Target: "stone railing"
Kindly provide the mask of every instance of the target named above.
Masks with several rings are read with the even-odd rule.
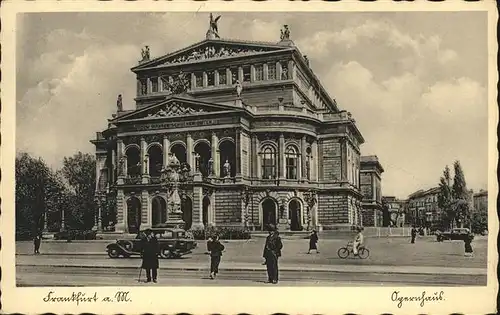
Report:
[[[321,120],[323,119],[323,113],[317,113],[305,107],[297,107],[289,105],[271,105],[269,106],[254,106],[249,108],[254,114],[259,115],[263,115],[276,114],[281,115],[300,116],[313,118]]]
[[[139,176],[127,176],[125,179],[125,184],[140,184],[141,182],[141,177]]]

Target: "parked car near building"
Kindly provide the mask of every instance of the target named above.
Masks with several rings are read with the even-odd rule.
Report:
[[[197,244],[192,238],[188,238],[186,231],[182,229],[166,228],[153,228],[151,229],[158,240],[159,250],[159,254],[161,258],[178,258],[184,255],[191,253]],[[142,249],[142,240],[144,236],[144,231],[140,231],[137,235],[135,239],[120,239],[113,243],[106,246],[109,258],[119,258],[120,256],[125,258],[136,255],[141,255]]]
[[[454,229],[444,232],[439,232],[439,231],[436,233],[438,242],[441,242],[445,240],[462,240],[462,241],[470,234],[470,230],[467,228],[454,228]]]

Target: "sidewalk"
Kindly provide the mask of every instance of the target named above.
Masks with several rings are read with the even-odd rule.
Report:
[[[440,267],[408,266],[391,266],[369,265],[309,265],[284,263],[280,265],[280,270],[285,271],[308,272],[352,273],[402,274],[453,275],[487,275],[487,269],[479,268],[462,268]],[[51,262],[35,260],[31,259],[23,262],[22,259],[17,261],[17,266],[42,266],[61,267],[104,268],[127,269],[137,269],[140,264],[140,259],[113,259],[96,262],[91,260],[85,261],[74,259],[55,260]],[[181,260],[162,260],[160,263],[160,269],[194,271],[207,269],[207,265],[200,263],[187,263]],[[226,261],[222,261],[220,270],[245,271],[266,271],[266,266],[256,263],[246,263]]]

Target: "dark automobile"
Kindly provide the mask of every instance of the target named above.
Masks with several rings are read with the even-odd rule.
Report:
[[[151,228],[151,229],[158,240],[159,250],[159,254],[161,258],[178,258],[184,255],[191,253],[197,244],[192,238],[188,238],[186,231],[181,229],[169,228]],[[135,239],[124,239],[118,240],[114,243],[107,245],[107,253],[110,258],[117,258],[121,256],[125,258],[136,255],[141,255],[142,249],[142,240],[145,236],[144,231],[140,231],[137,235]]]
[[[454,229],[444,232],[437,231],[436,236],[437,234],[437,242],[441,242],[445,240],[465,240],[466,236],[467,238],[471,231],[467,228],[454,228]]]

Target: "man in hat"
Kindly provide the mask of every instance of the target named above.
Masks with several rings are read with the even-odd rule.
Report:
[[[270,225],[269,230],[269,234],[266,240],[264,249],[263,256],[266,262],[266,265],[268,277],[268,283],[272,283],[274,284],[278,283],[278,260],[281,255],[281,251],[283,246],[281,239],[277,230],[274,225]]]
[[[159,251],[158,240],[154,235],[151,229],[147,229],[145,232],[145,236],[142,240],[142,263],[141,268],[145,269],[146,271],[147,282],[151,282],[151,278],[155,284],[157,281],[157,270],[159,266],[158,255]]]
[[[364,245],[364,237],[362,233],[363,229],[363,227],[359,226],[357,228],[356,227],[357,233],[354,239],[353,244],[353,253],[354,255],[358,255],[358,251],[360,247]]]

